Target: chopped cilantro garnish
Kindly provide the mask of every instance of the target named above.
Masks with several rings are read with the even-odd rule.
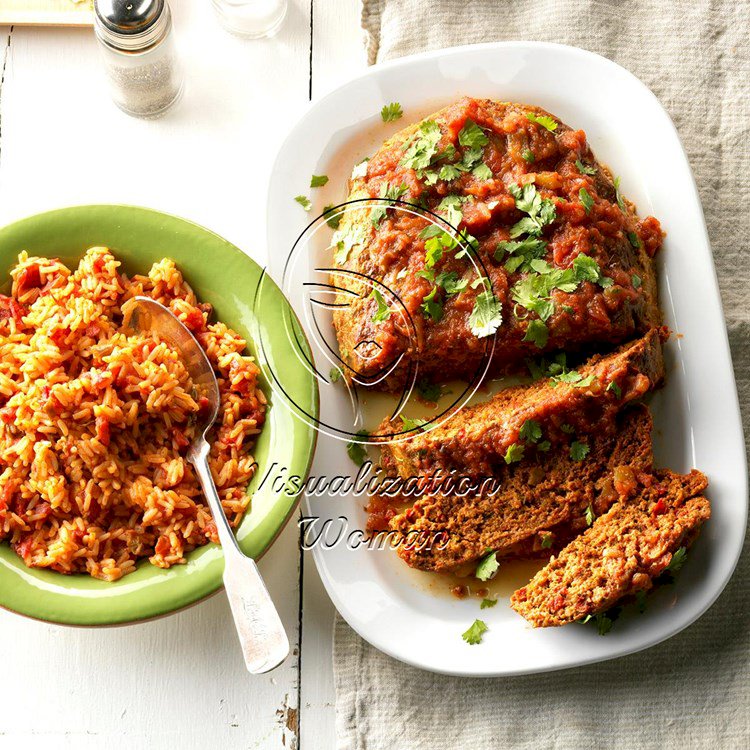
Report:
[[[328,176],[324,175],[312,175],[310,185],[311,188],[314,188],[324,186],[329,180]]]
[[[443,389],[441,385],[432,383],[427,380],[423,379],[417,382],[416,386],[418,394],[426,401],[434,402],[439,400],[443,393]]]
[[[473,168],[472,173],[474,176],[481,180],[489,180],[493,178],[493,174],[489,167],[485,163],[481,163]]]
[[[538,451],[546,452],[550,450],[551,446],[551,442],[549,440],[545,440],[537,443],[536,447]]]
[[[552,544],[552,534],[545,534],[541,541],[541,546],[543,549],[547,549],[551,548]]]
[[[474,306],[469,318],[469,323],[472,333],[476,336],[480,338],[493,335],[502,322],[502,304],[495,296],[491,290],[487,289],[477,295]]]
[[[586,165],[579,159],[575,160],[575,164],[581,174],[592,176],[596,174],[597,170],[595,167]]]
[[[581,461],[588,455],[590,448],[588,444],[576,440],[571,443],[570,450],[570,457],[576,461]]]
[[[591,385],[595,377],[592,373],[585,377],[575,370],[571,370],[569,371],[565,371],[557,375],[551,376],[551,380],[555,383],[566,383],[578,388],[583,388]]]
[[[535,443],[541,439],[542,433],[541,425],[537,421],[530,419],[526,419],[522,425],[519,432],[519,436],[524,440]]]
[[[484,598],[480,605],[480,609],[485,609],[494,607],[497,604],[498,600],[496,599]]]
[[[446,181],[451,181],[459,177],[462,172],[463,171],[451,164],[447,164],[442,166],[438,174],[439,179]]]
[[[423,298],[423,301],[421,307],[425,314],[431,318],[434,322],[438,322],[442,318],[443,312],[443,307],[441,301],[435,298],[438,290],[438,286],[433,286],[431,292]]]
[[[523,234],[538,236],[542,233],[543,228],[553,222],[556,217],[556,211],[554,203],[548,199],[543,199],[532,182],[522,187],[514,184],[509,185],[508,189],[515,200],[516,206],[520,211],[529,214],[510,228],[510,235],[513,240]]]
[[[334,383],[341,379],[342,374],[341,370],[337,367],[333,367],[330,371],[329,376],[330,382]]]
[[[398,102],[393,102],[383,106],[380,114],[383,122],[390,122],[398,120],[403,116],[403,112],[401,106]]]
[[[368,432],[364,430],[359,430],[353,440],[347,443],[346,446],[347,453],[350,458],[356,465],[361,466],[367,457],[367,451],[361,439],[369,436]]]
[[[310,200],[306,196],[302,195],[298,195],[293,199],[302,206],[305,211],[309,211],[312,205]]]
[[[458,138],[459,144],[467,148],[481,148],[489,143],[489,139],[481,128],[471,119],[467,119],[463,127],[459,133]]]
[[[620,209],[625,213],[626,207],[623,198],[620,192],[620,178],[618,175],[614,180],[614,184],[616,196],[616,201]]]
[[[551,132],[557,130],[558,124],[553,118],[546,115],[537,115],[533,113],[527,113],[526,116],[529,121],[540,125]]]
[[[641,247],[641,241],[638,235],[634,232],[627,232],[627,236],[630,243],[633,248],[638,249]]]
[[[562,432],[566,433],[567,434],[573,434],[575,431],[573,427],[571,425],[567,424],[563,424],[560,428]]]
[[[390,318],[391,312],[383,296],[379,290],[373,289],[370,294],[369,297],[376,300],[377,306],[377,310],[372,318],[372,322],[382,322]]]
[[[632,286],[636,289],[640,288],[642,286],[642,282],[641,278],[637,275],[633,273],[631,280]]]
[[[495,551],[489,551],[480,561],[476,569],[475,574],[476,578],[482,581],[487,581],[493,578],[499,569],[499,563],[497,560]]]
[[[590,503],[585,510],[585,519],[588,526],[592,525],[596,517],[593,508]]]
[[[419,418],[410,418],[402,416],[401,418],[404,431],[408,431],[417,430],[427,423],[427,420]]]
[[[463,278],[459,278],[456,272],[441,272],[435,279],[435,283],[443,288],[447,295],[451,296],[459,293],[467,287],[468,283],[468,279]]]
[[[601,274],[599,266],[595,259],[587,255],[581,253],[573,260],[573,268],[576,278],[580,281],[586,281],[597,282]]]
[[[683,566],[687,556],[687,549],[684,547],[680,547],[673,555],[671,560],[666,569],[672,573],[678,572]]]
[[[386,201],[397,201],[402,195],[408,191],[408,187],[403,184],[399,186],[391,186],[389,183],[382,186],[380,192],[380,197]],[[394,206],[384,205],[377,205],[371,209],[370,214],[371,222],[376,229],[386,214],[388,209]]]
[[[594,200],[585,188],[581,188],[579,191],[579,198],[587,214],[590,213],[594,203]]]
[[[334,205],[326,205],[323,210],[323,214],[326,222],[332,229],[336,230],[339,228],[342,216],[341,214],[326,216],[329,213],[336,208]]]
[[[547,242],[537,238],[529,237],[521,240],[502,241],[498,243],[494,258],[500,262],[506,254],[509,256],[504,265],[509,272],[513,272],[517,270],[528,273],[531,269],[530,262],[535,259],[540,259],[546,253]]]
[[[404,166],[419,170],[426,169],[430,164],[437,151],[437,145],[441,137],[441,132],[437,123],[431,120],[425,120],[420,124],[418,134],[411,138],[405,145],[405,153],[400,163]]]
[[[530,164],[535,162],[535,156],[531,150],[527,148],[521,153],[523,160]]]
[[[420,238],[427,239],[438,236],[444,233],[444,231],[439,225],[435,224],[431,224],[420,231],[419,236]]]
[[[483,634],[488,630],[488,626],[482,621],[477,619],[462,635],[464,641],[471,645],[476,645],[481,643]]]
[[[520,443],[513,443],[507,448],[504,459],[507,465],[521,461],[525,451],[525,446]]]
[[[596,614],[595,618],[598,634],[602,636],[606,635],[612,628],[615,621],[605,613]]]
[[[531,320],[528,325],[523,341],[529,341],[534,343],[537,347],[541,349],[545,347],[548,341],[549,335],[549,329],[543,320]]]
[[[606,389],[608,391],[612,391],[618,399],[622,397],[622,391],[619,385],[615,381],[611,381],[608,385]]]

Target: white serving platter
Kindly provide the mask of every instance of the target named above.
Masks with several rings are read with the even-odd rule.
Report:
[[[435,672],[476,676],[512,675],[561,669],[618,657],[659,643],[691,624],[713,604],[731,576],[742,548],[747,518],[747,472],[742,428],[721,302],[701,205],[687,159],[670,118],[653,94],[632,74],[605,58],[573,47],[527,42],[511,42],[462,47],[424,54],[377,66],[318,100],[291,130],[278,155],[269,188],[268,217],[269,272],[285,291],[314,344],[317,370],[327,374],[333,359],[317,341],[330,335],[314,331],[309,292],[299,280],[313,275],[316,264],[328,265],[323,242],[298,243],[293,262],[287,260],[309,221],[327,204],[343,201],[350,168],[400,128],[463,95],[518,101],[542,106],[573,127],[584,128],[596,157],[621,176],[622,192],[637,204],[640,215],[658,216],[668,236],[658,257],[661,303],[666,323],[675,333],[667,347],[668,385],[653,397],[656,463],[682,472],[696,466],[708,474],[713,513],[676,581],[651,595],[645,614],[625,613],[604,638],[593,627],[574,626],[536,631],[508,607],[507,594],[528,579],[529,571],[509,565],[497,607],[480,611],[478,599],[455,600],[425,574],[412,572],[390,551],[316,546],[313,555],[325,586],[340,614],[368,642],[397,659]],[[325,495],[306,498],[307,514],[325,520],[346,517],[349,531],[365,528],[364,498]],[[312,476],[332,476],[357,472],[345,451],[345,441],[328,428],[320,436]],[[353,414],[346,388],[321,381],[321,412],[324,423],[343,424]],[[469,647],[460,635],[478,617],[490,626],[481,644]],[[384,124],[379,116],[382,106],[399,101],[405,113],[399,122]],[[313,210],[306,214],[293,198],[302,193],[313,198]],[[309,189],[312,173],[331,177],[325,188]],[[370,397],[371,411],[380,402]]]

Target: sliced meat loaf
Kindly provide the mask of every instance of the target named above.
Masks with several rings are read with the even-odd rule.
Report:
[[[602,514],[633,484],[636,474],[652,471],[651,418],[645,406],[636,405],[620,413],[614,428],[586,438],[590,453],[578,461],[571,453],[572,436],[545,452],[531,451],[518,462],[503,466],[493,478],[500,491],[463,497],[441,495],[420,497],[410,509],[391,519],[390,528],[419,543],[399,546],[398,553],[411,567],[439,572],[471,573],[479,559],[492,550],[501,558],[538,556],[559,549],[587,527],[587,513]],[[430,540],[442,537],[440,544],[419,544],[420,540]]]
[[[677,549],[690,545],[701,526],[710,516],[709,502],[702,494],[708,483],[702,472],[694,470],[686,476],[664,470],[646,478],[631,499],[617,502],[606,514],[596,519],[592,527],[576,538],[555,557],[525,586],[511,596],[511,606],[535,627],[559,626],[604,612],[625,597],[651,588],[655,578],[665,571]]]
[[[462,409],[441,426],[421,432],[408,439],[385,441],[381,449],[381,465],[387,473],[403,477],[422,476],[454,471],[466,476],[489,476],[504,466],[508,448],[519,441],[521,428],[527,420],[534,420],[542,428],[544,439],[564,439],[567,431],[586,433],[610,429],[616,412],[660,384],[663,378],[663,367],[661,331],[653,329],[641,338],[622,346],[611,354],[594,356],[575,372],[556,378],[545,378],[531,384],[508,388],[484,403]],[[381,424],[378,433],[385,435],[399,431],[401,422]]]

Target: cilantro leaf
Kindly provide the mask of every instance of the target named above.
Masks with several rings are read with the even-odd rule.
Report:
[[[337,207],[331,204],[332,205],[326,205],[323,210],[323,214],[326,222],[332,229],[336,230],[339,228],[342,217],[341,214],[326,216],[326,215],[333,211]]]
[[[525,446],[520,443],[513,443],[508,448],[504,456],[505,463],[509,465],[513,463],[519,462],[522,460],[525,450]]]
[[[410,431],[417,430],[427,423],[427,420],[419,418],[411,418],[402,416],[401,418],[404,431]]]
[[[451,164],[447,164],[442,166],[438,174],[439,179],[446,181],[451,181],[459,177],[462,172],[463,171]]]
[[[527,119],[532,122],[541,125],[550,132],[556,131],[558,124],[552,117],[545,115],[537,115],[533,113],[526,113]]]
[[[612,391],[618,399],[622,397],[622,391],[619,385],[615,381],[611,381],[607,386],[606,391]]]
[[[519,432],[520,437],[528,442],[536,443],[542,438],[542,432],[541,425],[537,421],[530,419],[526,419],[522,425]]]
[[[570,450],[570,457],[576,461],[582,461],[587,456],[590,451],[590,448],[588,444],[576,440],[571,443]]]
[[[549,440],[545,440],[540,442],[536,445],[537,450],[539,451],[546,452],[550,450],[551,446],[551,442]]]
[[[329,379],[331,383],[338,382],[341,378],[342,374],[341,370],[337,367],[332,367],[329,374]]]
[[[687,549],[684,547],[680,547],[673,555],[671,560],[666,569],[672,573],[678,572],[683,566],[687,556]]]
[[[598,264],[595,259],[581,252],[573,261],[573,267],[575,278],[579,281],[584,281],[597,282],[601,276],[601,272]]]
[[[523,340],[533,342],[538,348],[542,349],[547,345],[549,334],[549,329],[543,320],[531,320],[528,325]]]
[[[312,205],[310,200],[306,196],[302,195],[298,195],[293,199],[302,206],[305,211],[309,211]]]
[[[497,599],[484,598],[480,605],[480,609],[485,609],[494,607],[498,603]]]
[[[390,122],[398,120],[403,116],[403,112],[400,103],[396,102],[391,103],[383,106],[380,114],[383,122]]]
[[[310,187],[313,188],[324,186],[329,180],[328,176],[324,175],[312,175],[310,183]]]
[[[524,161],[529,164],[534,163],[535,157],[531,150],[527,148],[521,154]]]
[[[347,453],[349,457],[356,465],[361,466],[363,465],[367,457],[367,452],[366,448],[363,444],[361,439],[369,436],[368,432],[364,430],[360,430],[356,434],[353,440],[347,443],[346,446]]]
[[[641,241],[638,235],[634,232],[627,232],[627,236],[630,243],[633,248],[638,249],[642,247]]]
[[[379,290],[373,289],[370,294],[369,297],[376,300],[377,305],[377,309],[372,318],[372,322],[382,322],[390,318],[391,312],[383,296]]]
[[[487,581],[493,578],[496,574],[499,568],[499,563],[497,560],[495,551],[489,551],[480,561],[475,571],[475,577],[482,581]]]
[[[482,338],[494,334],[502,322],[502,303],[497,299],[492,291],[487,289],[477,295],[474,306],[470,315],[469,320],[470,329],[475,336]]]
[[[465,147],[474,149],[483,147],[489,143],[489,139],[481,128],[471,119],[467,119],[458,136],[458,140],[460,145]]]
[[[584,207],[586,213],[589,214],[594,204],[594,200],[585,188],[580,188],[579,193],[579,198],[581,202]]]
[[[590,503],[585,510],[585,519],[588,526],[592,525],[596,517],[593,508]]]
[[[640,288],[642,286],[642,282],[641,278],[637,275],[633,273],[631,280],[632,286],[636,289]]]
[[[459,293],[467,287],[468,283],[468,279],[463,278],[459,278],[457,272],[442,272],[435,278],[435,283],[443,288],[447,295],[451,296]]]
[[[541,546],[543,549],[547,549],[551,548],[552,544],[552,534],[548,533],[549,534],[545,534],[541,541]]]
[[[616,200],[617,204],[624,213],[626,210],[625,204],[622,196],[620,192],[620,178],[618,175],[614,180],[614,184],[616,196]]]
[[[423,298],[423,301],[421,307],[425,314],[431,318],[434,322],[438,322],[443,317],[443,307],[441,301],[435,298],[438,290],[438,286],[433,286],[431,292]]]
[[[438,401],[443,394],[443,386],[433,383],[425,379],[423,379],[417,382],[416,386],[418,394],[425,400],[431,402]]]
[[[594,167],[585,165],[580,159],[575,160],[575,164],[581,174],[592,176],[596,174],[598,170]]]
[[[510,228],[510,236],[513,240],[523,234],[537,236],[541,234],[544,227],[552,223],[556,217],[556,209],[554,204],[551,200],[542,198],[533,183],[528,183],[522,188],[514,184],[509,185],[508,189],[515,200],[516,206],[520,211],[529,214]]]
[[[488,626],[482,621],[477,619],[462,635],[464,641],[471,645],[476,645],[481,643],[483,634],[488,630]]]
[[[402,184],[399,186],[392,186],[388,183],[381,186],[380,197],[385,201],[397,201],[402,195],[408,191],[408,186]],[[382,220],[386,215],[388,209],[394,206],[386,204],[384,205],[377,205],[370,210],[370,216],[373,226],[377,228]]]
[[[481,163],[472,169],[472,174],[480,180],[489,180],[493,178],[493,174],[489,167],[485,163]]]
[[[441,138],[441,132],[437,123],[431,120],[425,120],[419,125],[418,134],[406,142],[404,156],[401,160],[401,165],[418,170],[426,169],[430,164],[437,151],[437,145]]]

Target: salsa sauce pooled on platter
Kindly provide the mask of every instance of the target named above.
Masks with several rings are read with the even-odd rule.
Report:
[[[652,258],[663,240],[659,222],[651,216],[639,221],[633,206],[619,195],[617,181],[594,158],[582,130],[573,130],[538,107],[466,98],[397,133],[370,159],[354,168],[348,199],[381,198],[408,203],[371,203],[346,213],[334,237],[336,267],[354,272],[334,281],[349,292],[338,295],[346,304],[333,313],[341,354],[352,375],[391,391],[401,388],[415,364],[422,379],[470,378],[480,365],[493,335],[497,335],[489,375],[517,370],[525,360],[543,352],[624,341],[659,324]]]

